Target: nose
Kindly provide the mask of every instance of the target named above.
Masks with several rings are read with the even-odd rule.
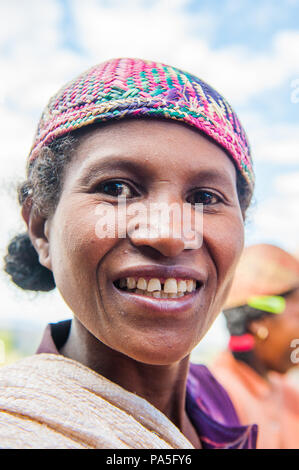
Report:
[[[131,241],[134,245],[139,247],[144,246],[149,246],[155,249],[159,252],[166,257],[176,257],[185,249],[185,245],[182,239],[175,238],[171,236],[168,237],[164,236],[158,236],[154,238],[152,237],[139,235],[139,236],[135,235],[131,235]]]
[[[139,218],[135,219],[128,224],[128,229],[127,233],[133,245],[139,247],[144,246],[151,247],[158,251],[166,257],[177,257],[186,247],[184,235],[183,224],[182,206],[179,202],[161,201],[157,203],[152,203],[142,207],[141,211],[139,211]]]

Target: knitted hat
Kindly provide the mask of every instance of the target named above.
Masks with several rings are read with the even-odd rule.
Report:
[[[299,287],[299,261],[293,256],[284,250],[276,246],[268,244],[257,244],[245,248],[235,272],[234,280],[224,308],[225,309],[233,308],[247,304],[249,299],[256,296],[273,296],[285,293],[295,288]]]
[[[75,130],[96,122],[120,119],[130,117],[152,117],[172,119],[186,123],[198,129],[218,143],[231,157],[237,168],[252,190],[254,179],[249,144],[245,133],[236,115],[228,103],[221,95],[199,78],[173,67],[152,61],[128,58],[121,58],[107,61],[93,67],[66,85],[54,96],[50,100],[42,115],[29,157],[30,161],[34,160],[42,147],[57,138]]]

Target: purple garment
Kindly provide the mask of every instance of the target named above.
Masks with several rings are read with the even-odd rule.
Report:
[[[257,437],[257,425],[241,426],[232,403],[227,393],[211,373],[206,366],[202,365],[191,364],[187,381],[186,408],[187,413],[197,432],[201,441],[203,448],[210,449],[255,449]],[[49,324],[46,328],[40,345],[36,354],[42,353],[59,354],[59,350],[65,342],[68,336],[71,324],[71,319],[53,324]]]
[[[191,364],[187,384],[186,410],[189,417],[197,431],[203,447],[207,449],[255,449],[257,438],[257,425],[253,425],[241,426],[233,405],[227,393],[224,389],[211,373],[206,366]]]

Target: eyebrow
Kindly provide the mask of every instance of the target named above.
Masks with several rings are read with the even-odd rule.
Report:
[[[93,183],[94,180],[107,171],[112,171],[121,170],[129,172],[137,178],[144,178],[149,179],[154,177],[155,171],[147,164],[143,161],[137,161],[120,157],[118,155],[112,154],[104,157],[82,168],[81,175],[78,181],[81,186],[88,186]],[[204,183],[213,183],[222,187],[230,185],[230,178],[227,177],[227,173],[216,168],[199,168],[198,170],[193,172],[189,178],[189,184],[196,186],[200,180],[201,185]]]
[[[215,184],[221,187],[226,187],[231,186],[231,179],[227,173],[227,172],[216,170],[218,169],[206,169],[206,168],[194,173],[190,179],[190,184],[196,186],[199,181],[200,185],[207,183],[210,184]],[[236,182],[238,180],[233,180]]]
[[[110,170],[121,170],[128,171],[138,177],[145,174],[151,172],[148,168],[145,173],[144,163],[140,162],[136,162],[131,160],[120,158],[114,155],[115,156],[108,156],[97,161],[82,169],[82,174],[79,178],[79,184],[86,186],[93,182],[93,180],[103,173]]]

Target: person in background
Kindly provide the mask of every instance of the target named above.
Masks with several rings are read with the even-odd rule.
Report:
[[[242,423],[257,423],[259,428],[257,448],[289,449],[299,447],[299,390],[288,380],[287,371],[299,364],[299,261],[293,256],[277,246],[265,244],[259,244],[245,248],[236,271],[232,287],[223,311],[230,335],[229,350],[220,355],[211,367],[212,372],[228,392]]]

